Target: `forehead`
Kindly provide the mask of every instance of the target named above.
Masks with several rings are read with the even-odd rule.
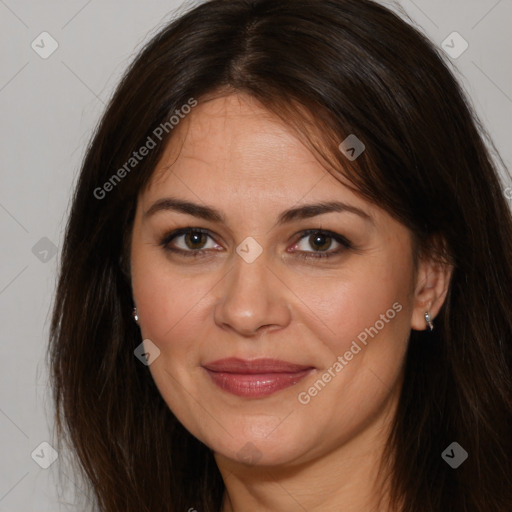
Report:
[[[281,168],[284,175],[287,161],[294,165],[301,164],[313,164],[317,161],[314,156],[299,140],[289,127],[250,96],[239,94],[234,94],[200,103],[180,124],[167,144],[164,154],[156,168],[155,179],[160,179],[160,174],[165,174],[166,170],[174,171],[186,167],[191,172],[201,173],[208,166],[209,175],[213,177],[213,172],[220,171],[215,175],[216,179],[234,180],[253,169],[253,176],[269,175],[277,168]]]
[[[329,182],[328,188],[334,186],[342,187],[337,179],[332,178],[316,156],[299,138],[297,133],[280,118],[265,108],[254,98],[245,94],[237,93],[208,100],[200,103],[175,129],[154,172],[147,189],[147,195],[152,197],[168,185],[177,181],[194,185],[194,190],[204,188],[214,191],[223,191],[228,185],[230,189],[254,191],[257,186],[269,186],[306,191],[321,181]]]

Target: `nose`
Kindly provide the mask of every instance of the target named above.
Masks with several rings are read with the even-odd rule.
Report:
[[[216,324],[223,329],[229,329],[245,337],[252,337],[270,331],[281,329],[287,326],[290,322],[291,315],[290,304],[291,291],[277,275],[276,270],[271,270],[267,260],[263,255],[251,263],[248,263],[238,256],[235,257],[234,267],[219,284],[220,295],[216,304],[214,315]]]

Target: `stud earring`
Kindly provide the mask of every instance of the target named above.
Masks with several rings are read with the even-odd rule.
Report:
[[[132,313],[134,320],[138,325],[139,318],[137,313],[137,309],[138,308],[134,307]]]
[[[430,312],[425,312],[425,319],[427,326],[427,331],[432,332],[434,329],[434,325],[430,315]]]

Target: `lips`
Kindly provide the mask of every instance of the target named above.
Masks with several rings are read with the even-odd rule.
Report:
[[[315,367],[301,365],[274,359],[266,359],[246,360],[235,358],[228,358],[207,363],[203,366],[209,375],[213,383],[225,391],[238,396],[253,398],[259,398],[264,397],[291,386],[297,383],[313,371]]]

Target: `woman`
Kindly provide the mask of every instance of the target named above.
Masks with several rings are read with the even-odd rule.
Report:
[[[512,220],[497,173],[462,91],[432,45],[389,10],[368,0],[233,0],[209,0],[173,21],[146,46],[123,78],[95,134],[83,164],[67,228],[51,333],[50,350],[59,435],[69,440],[100,511],[324,511],[483,512],[512,510],[511,361],[512,319]]]

